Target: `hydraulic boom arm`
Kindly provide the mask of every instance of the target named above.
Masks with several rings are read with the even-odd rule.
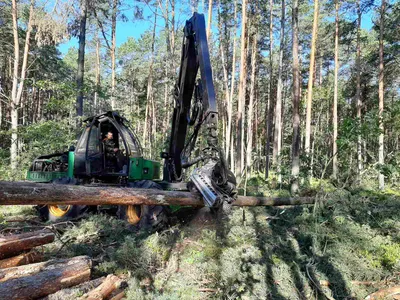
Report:
[[[225,202],[232,203],[236,196],[236,184],[235,177],[227,168],[223,153],[218,144],[218,114],[216,98],[212,76],[212,71],[205,27],[204,15],[195,12],[192,17],[186,22],[182,46],[181,61],[178,80],[175,86],[175,105],[173,115],[171,133],[168,152],[162,154],[165,159],[164,174],[164,180],[171,182],[177,182],[182,181],[183,169],[199,163],[203,163],[202,167],[196,168],[190,177],[192,183],[202,195],[207,206],[218,206]],[[201,149],[196,157],[191,158],[201,129],[207,145]],[[189,126],[193,126],[192,134],[188,134]],[[196,78],[200,68],[200,79]]]

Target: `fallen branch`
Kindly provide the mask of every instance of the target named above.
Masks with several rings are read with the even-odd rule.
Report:
[[[27,253],[23,253],[19,255],[1,260],[0,261],[0,269],[10,268],[13,267],[20,266],[28,264],[36,263],[42,261],[43,257],[42,253],[33,250]]]
[[[14,256],[32,248],[53,242],[55,237],[54,233],[47,231],[37,231],[33,232],[30,232],[1,237],[0,238],[0,259],[2,259]]]
[[[104,281],[97,287],[81,297],[80,299],[91,300],[101,300],[106,298],[115,290],[119,287],[121,283],[121,279],[114,275],[108,275]]]
[[[125,188],[119,187],[98,186],[94,187],[51,184],[44,184],[28,182],[10,182],[0,181],[0,205],[171,205],[192,206],[203,207],[204,203],[200,196],[189,192],[179,191],[169,191],[150,189]],[[239,196],[233,205],[238,206],[276,206],[289,205],[314,204],[314,198],[308,197],[300,197],[296,198],[286,197],[263,197]]]
[[[62,289],[77,285],[90,279],[91,269],[91,260],[86,256],[80,256],[70,259],[54,260],[23,266],[0,270],[0,295],[7,295],[7,299],[17,299],[21,300],[28,299],[36,299],[56,292]]]

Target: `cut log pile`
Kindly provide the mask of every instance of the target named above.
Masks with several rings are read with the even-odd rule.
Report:
[[[66,259],[54,259],[43,262],[44,254],[37,247],[52,243],[56,236],[50,231],[41,230],[41,231],[30,232],[5,236],[0,236],[0,280],[0,299],[36,299],[43,298],[49,300],[64,299],[100,300],[103,299],[122,299],[125,295],[122,288],[123,280],[116,276],[112,275],[91,280],[91,274],[92,260],[87,256],[79,256]]]

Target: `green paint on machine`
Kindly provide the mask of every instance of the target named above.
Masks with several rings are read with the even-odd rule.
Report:
[[[151,180],[160,179],[160,162],[145,159],[142,157],[132,157],[134,158],[130,158],[129,175],[129,181],[144,180]]]

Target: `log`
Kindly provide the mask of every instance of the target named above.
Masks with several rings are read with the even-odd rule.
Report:
[[[115,290],[119,287],[121,283],[121,279],[114,275],[110,274],[106,278],[102,283],[101,285],[82,296],[80,299],[85,300],[102,300],[106,298]]]
[[[89,280],[91,272],[91,261],[89,257],[85,256],[80,256],[69,259],[51,260],[50,261],[0,270],[0,295],[7,295],[7,299],[19,299],[19,300],[40,298],[56,292],[62,289],[71,287]]]
[[[110,300],[120,300],[124,298],[126,296],[125,291],[118,290],[116,294],[113,296],[114,295],[109,296],[111,297]]]
[[[169,191],[150,189],[144,189],[103,186],[81,186],[50,184],[44,184],[28,182],[10,182],[0,181],[0,205],[175,205],[203,207],[204,203],[200,196],[189,192],[179,191]],[[239,196],[233,205],[238,206],[277,206],[290,205],[313,204],[315,199],[311,197],[299,197],[295,198],[287,197],[263,197]]]
[[[388,288],[379,290],[378,291],[373,293],[373,294],[368,295],[365,299],[367,300],[371,300],[386,299],[386,298],[395,296],[400,294],[400,286],[396,286]]]
[[[53,294],[51,294],[41,299],[42,300],[76,300],[82,295],[96,288],[104,281],[106,277],[101,277],[96,279],[95,279],[85,282],[73,287],[60,290],[57,292]]]
[[[16,234],[8,236],[0,236],[0,259],[11,257],[33,248],[39,246],[53,242],[55,237],[54,233],[47,230],[42,230],[40,231],[28,232],[20,234]]]
[[[32,250],[32,251],[25,253],[12,257],[6,259],[0,260],[0,269],[10,268],[13,267],[20,266],[28,264],[36,263],[42,261],[43,257],[42,253],[38,252],[39,251]]]

